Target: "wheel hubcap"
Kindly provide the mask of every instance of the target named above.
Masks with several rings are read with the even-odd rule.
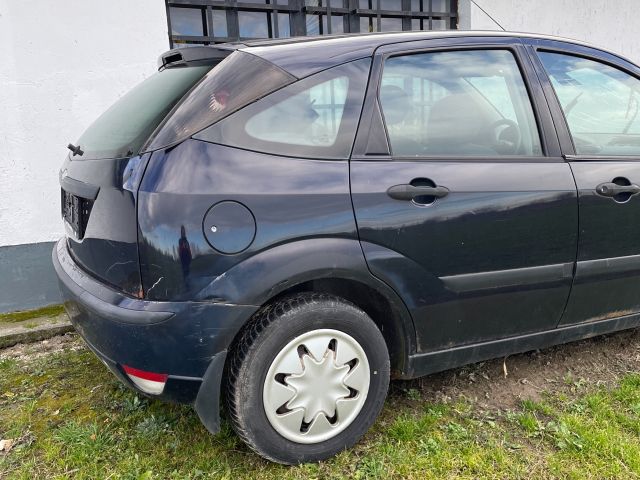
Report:
[[[363,407],[367,396],[370,378],[369,364],[365,352],[354,338],[339,330],[322,329],[308,332],[294,339],[285,346],[276,357],[268,370],[264,385],[263,400],[266,415],[273,428],[285,438],[300,443],[318,443],[333,437],[349,426]]]

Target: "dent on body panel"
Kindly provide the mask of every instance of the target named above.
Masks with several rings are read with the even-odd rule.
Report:
[[[166,154],[158,153],[151,160],[140,189],[139,225],[140,229],[141,263],[145,288],[154,284],[156,298],[191,298],[234,265],[261,251],[296,239],[323,236],[356,238],[355,225],[349,196],[348,165],[347,161],[327,161],[271,156],[192,140],[188,140]],[[242,252],[234,255],[224,255],[214,250],[205,239],[202,223],[206,213],[212,205],[227,200],[236,201],[248,208],[256,219],[256,235],[250,246]]]

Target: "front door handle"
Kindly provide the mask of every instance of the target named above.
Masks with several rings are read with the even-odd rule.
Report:
[[[621,194],[635,195],[640,193],[640,186],[634,184],[622,185],[615,183],[609,182],[599,184],[596,188],[596,193],[602,196],[609,197],[615,197]]]
[[[440,186],[416,186],[409,184],[402,184],[398,185],[394,185],[387,190],[387,193],[392,199],[410,201],[416,199],[416,197],[429,197],[440,198],[448,195],[449,191],[446,187]],[[419,204],[424,202],[415,202]]]

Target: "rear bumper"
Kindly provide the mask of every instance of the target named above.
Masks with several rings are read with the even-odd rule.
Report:
[[[226,350],[237,332],[256,310],[256,306],[234,305],[199,302],[156,302],[131,298],[103,284],[80,269],[69,254],[64,237],[55,246],[52,253],[54,267],[58,277],[65,308],[73,325],[94,352],[120,380],[132,388],[137,389],[123,371],[122,365],[128,365],[137,369],[169,375],[163,393],[157,396],[166,400],[192,404],[209,430],[218,431],[218,401]]]

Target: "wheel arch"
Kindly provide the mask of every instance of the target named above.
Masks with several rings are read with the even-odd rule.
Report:
[[[328,293],[342,298],[356,305],[368,314],[380,329],[389,349],[392,372],[396,374],[407,374],[409,356],[416,352],[416,333],[412,318],[403,300],[391,287],[371,274],[367,266],[358,239],[314,238],[279,245],[257,254],[237,265],[216,279],[201,291],[198,299],[258,306],[260,310],[286,296],[302,292]],[[238,328],[236,338],[258,313]]]
[[[309,292],[330,294],[348,301],[362,310],[371,318],[381,331],[389,352],[392,372],[392,377],[402,375],[407,372],[409,355],[415,352],[415,332],[411,318],[399,298],[395,299],[389,297],[388,292],[383,292],[367,284],[352,278],[329,277],[308,280],[289,287],[268,300],[265,305],[271,305],[280,299],[298,293]]]

